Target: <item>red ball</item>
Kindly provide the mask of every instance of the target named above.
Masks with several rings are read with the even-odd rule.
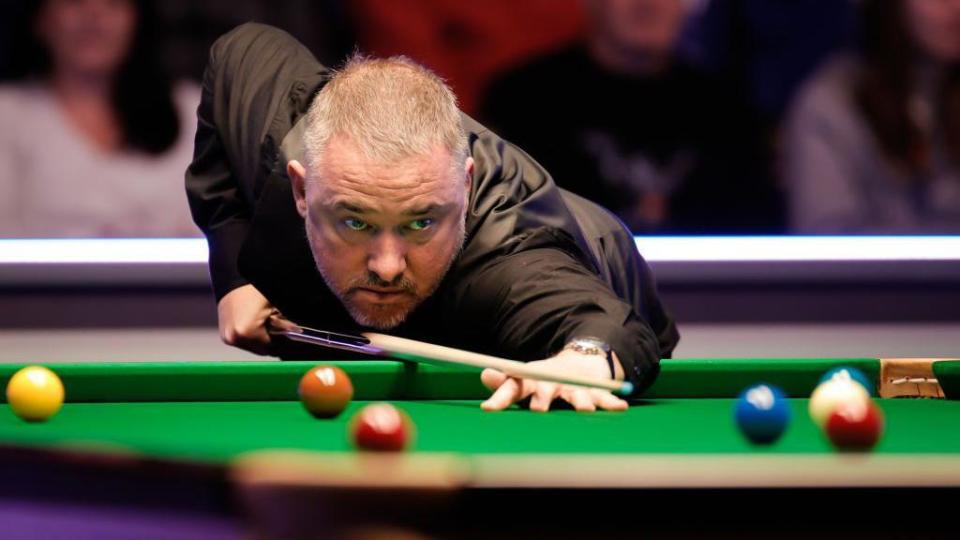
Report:
[[[340,367],[321,365],[312,368],[301,378],[298,388],[299,397],[305,409],[314,416],[318,418],[333,418],[337,416],[346,408],[353,396],[353,386],[347,374]]]
[[[825,428],[828,437],[836,448],[843,450],[869,450],[875,446],[881,437],[884,427],[884,418],[881,410],[872,400],[865,402],[856,401],[838,406],[829,416]]]
[[[362,450],[385,451],[402,451],[411,444],[414,432],[413,423],[405,413],[392,405],[384,403],[366,405],[355,415],[351,424],[351,439],[355,447]]]

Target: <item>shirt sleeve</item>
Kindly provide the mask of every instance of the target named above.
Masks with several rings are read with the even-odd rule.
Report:
[[[186,187],[194,220],[207,237],[210,249],[211,278],[218,300],[232,289],[248,282],[241,272],[238,258],[253,223],[258,181],[277,161],[276,148],[296,116],[305,112],[310,96],[322,86],[327,71],[306,48],[288,33],[267,25],[246,22],[220,38],[211,47],[209,63],[204,75],[198,112],[194,157],[186,175]]]
[[[185,180],[187,196],[194,221],[207,238],[209,249],[209,266],[214,292],[218,301],[231,290],[247,283],[238,270],[238,259],[240,250],[249,230],[252,211],[240,189],[238,181],[231,169],[230,161],[215,120],[215,108],[218,99],[225,99],[216,91],[224,86],[224,79],[222,58],[224,45],[222,37],[211,49],[209,61],[203,76],[200,102],[197,112],[197,126],[193,159],[186,172]]]
[[[659,372],[660,350],[657,337],[649,325],[603,281],[571,254],[563,249],[542,247],[528,250],[520,250],[508,256],[497,258],[470,275],[462,288],[463,296],[457,304],[471,307],[469,314],[475,321],[490,321],[480,326],[493,332],[492,339],[504,350],[520,358],[531,360],[552,356],[561,350],[565,343],[576,337],[595,337],[607,342],[618,357],[628,379],[642,392],[651,384]]]
[[[598,274],[595,265],[607,262],[590,258],[584,233],[547,172],[528,155],[466,116],[464,125],[472,134],[472,152],[475,162],[472,202],[467,217],[468,244],[459,258],[454,300],[449,303],[456,311],[447,314],[447,320],[458,321],[457,332],[467,332],[466,340],[479,344],[489,352],[527,360],[546,359],[560,351],[571,338],[588,336],[605,340],[617,354],[627,376],[639,392],[648,387],[657,376],[662,351],[651,323],[663,322],[663,341],[671,349],[676,340],[675,330],[668,318],[647,321],[647,311],[660,305],[641,301],[636,309],[624,299]],[[623,257],[632,264],[617,264],[611,270],[638,295],[656,294],[644,288],[647,276],[636,269],[646,267],[638,257]],[[626,239],[630,249],[636,254],[632,239]]]

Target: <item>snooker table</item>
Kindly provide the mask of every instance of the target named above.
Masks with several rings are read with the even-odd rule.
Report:
[[[854,530],[874,537],[922,532],[949,537],[956,519],[936,513],[960,500],[960,361],[849,359],[663,359],[660,378],[624,412],[578,413],[564,409],[544,415],[516,408],[492,414],[481,411],[478,403],[488,395],[475,370],[382,360],[323,362],[343,367],[355,386],[354,402],[335,420],[317,420],[306,414],[296,397],[298,378],[319,361],[203,362],[47,364],[63,379],[68,401],[56,416],[43,423],[24,423],[5,404],[0,407],[0,501],[39,501],[48,505],[81,505],[116,511],[133,508],[155,516],[211,515],[265,538],[329,537],[361,527],[435,537],[527,537],[533,535],[612,537],[630,531],[665,537],[724,532],[737,537]],[[856,366],[876,382],[887,432],[871,454],[837,453],[806,415],[807,398],[825,371],[837,365]],[[359,453],[350,448],[347,432],[351,414],[370,401],[391,401],[408,413],[417,427],[412,451],[391,455]],[[762,381],[778,385],[788,394],[793,418],[783,438],[770,446],[752,446],[736,429],[732,416],[734,401],[744,387]],[[1,365],[0,377],[5,383],[21,365]]]

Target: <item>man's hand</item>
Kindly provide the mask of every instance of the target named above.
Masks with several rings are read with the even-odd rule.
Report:
[[[232,290],[221,299],[218,304],[218,318],[220,337],[224,343],[261,355],[269,354],[270,336],[267,330],[267,322],[277,311],[261,293],[252,285],[245,285]]]
[[[530,411],[547,412],[553,400],[558,398],[570,403],[577,411],[590,412],[600,409],[615,411],[622,411],[628,408],[628,403],[605,390],[527,379],[509,377],[497,370],[487,369],[481,373],[482,383],[495,392],[490,398],[481,404],[481,409],[488,411],[497,411],[505,409],[513,404],[531,396]],[[562,372],[602,378],[607,378],[610,374],[609,367],[605,358],[595,355],[589,355],[570,350],[565,350],[551,358],[530,363]],[[618,380],[624,376],[614,353],[614,360]]]

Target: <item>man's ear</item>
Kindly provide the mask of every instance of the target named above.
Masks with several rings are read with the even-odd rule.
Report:
[[[471,191],[473,175],[475,164],[473,157],[467,157],[464,168],[465,174],[465,191],[469,201],[469,195]]]
[[[298,213],[305,219],[307,215],[307,204],[305,191],[306,181],[306,171],[302,164],[296,160],[290,160],[287,165],[287,173],[292,185],[293,193]]]

